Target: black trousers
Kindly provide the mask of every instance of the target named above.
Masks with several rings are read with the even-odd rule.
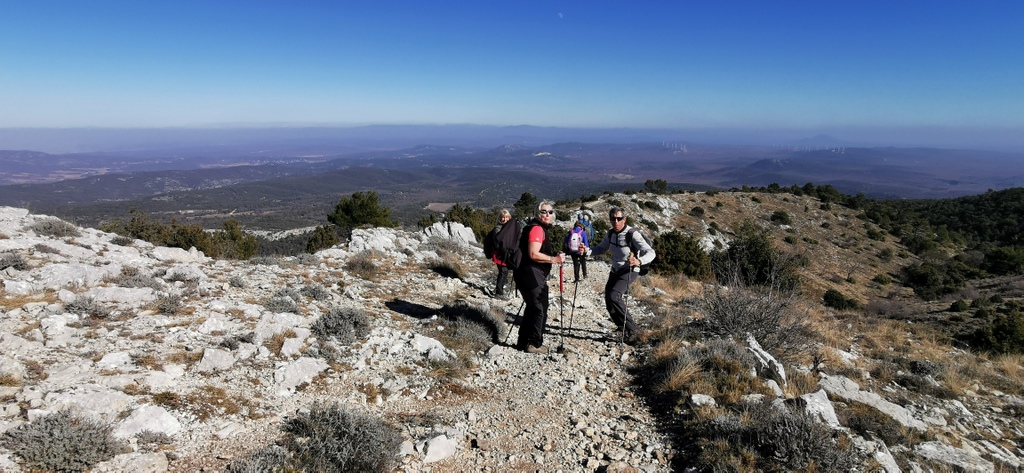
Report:
[[[574,253],[570,253],[571,258],[573,263],[574,277],[577,282],[580,278],[580,270],[582,267],[582,274],[585,279],[587,276],[587,269],[586,256],[580,255]]]
[[[494,294],[498,296],[503,296],[505,288],[507,284],[509,271],[507,267],[502,265],[497,265],[498,272]]]
[[[613,321],[617,327],[624,327],[627,336],[633,332],[638,328],[633,320],[629,315],[622,295],[628,292],[629,285],[640,275],[636,272],[630,271],[630,267],[625,267],[615,271],[610,272],[608,280],[605,287],[605,297],[606,307]]]
[[[516,285],[524,300],[524,315],[517,342],[516,347],[524,350],[528,344],[537,347],[543,346],[543,337],[549,302],[549,289],[547,283],[547,274],[537,268],[529,267],[515,272]]]

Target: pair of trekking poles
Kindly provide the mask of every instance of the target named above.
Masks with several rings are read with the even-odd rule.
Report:
[[[560,316],[559,320],[560,330],[560,344],[557,350],[559,352],[564,352],[565,347],[564,340],[565,330],[563,325],[564,313],[564,262],[559,265],[559,294]],[[571,333],[573,325],[576,298],[578,291],[579,279],[574,280],[574,290],[572,302],[572,307],[570,316],[569,331]],[[628,307],[625,300],[623,302],[626,307],[626,313],[623,318],[621,334],[620,335],[620,344],[624,343],[625,327],[625,323],[628,317]],[[524,299],[513,320],[517,319],[524,308],[526,303]],[[509,339],[512,333],[511,328],[503,344],[507,345]],[[627,284],[624,296],[628,298],[629,284]]]

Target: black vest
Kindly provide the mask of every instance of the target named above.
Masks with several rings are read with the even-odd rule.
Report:
[[[544,240],[541,244],[540,252],[547,255],[552,256],[558,254],[554,251],[548,231],[549,229],[542,226],[535,218],[523,229],[520,239],[520,246],[523,256],[523,262],[519,267],[525,267],[532,266],[538,268],[545,274],[549,274],[552,267],[552,263],[538,263],[530,258],[529,245],[529,235],[533,228],[540,225],[544,230],[545,235]]]

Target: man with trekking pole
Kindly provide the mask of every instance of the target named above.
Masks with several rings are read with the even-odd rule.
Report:
[[[608,280],[605,286],[605,299],[606,307],[613,322],[622,329],[621,340],[628,344],[636,343],[637,326],[629,314],[623,295],[628,294],[630,284],[640,276],[640,267],[653,261],[656,257],[654,250],[641,233],[626,223],[626,218],[622,209],[613,206],[608,212],[611,228],[600,242],[588,252],[592,255],[599,255],[609,251],[612,259]]]

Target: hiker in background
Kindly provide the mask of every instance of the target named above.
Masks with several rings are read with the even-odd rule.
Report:
[[[548,353],[547,348],[543,347],[543,335],[549,303],[547,279],[553,265],[564,263],[564,254],[556,252],[548,235],[555,218],[552,201],[543,201],[538,206],[538,213],[523,230],[520,240],[520,247],[523,255],[521,263],[514,273],[515,282],[524,300],[524,317],[522,322],[516,347],[521,350],[531,353]]]
[[[506,262],[511,250],[515,250],[518,244],[520,228],[518,222],[512,220],[510,213],[507,209],[502,209],[499,215],[497,224],[485,238],[483,243],[485,255],[496,264],[498,273],[492,297],[507,301],[508,297],[504,292],[507,285],[510,262]]]
[[[629,286],[639,275],[640,264],[649,264],[655,257],[655,252],[640,232],[627,225],[623,209],[613,206],[608,212],[611,227],[599,244],[592,248],[590,254],[599,255],[610,250],[612,261],[608,279],[605,288],[605,297],[606,307],[614,323],[623,329],[622,337],[630,343],[634,342],[637,329],[636,324],[629,315],[622,295],[628,293]],[[636,249],[635,253],[631,250],[631,246]]]
[[[588,242],[593,242],[594,240],[593,227],[590,221],[590,215],[580,212],[577,214],[578,222],[581,222],[586,233],[588,238]]]
[[[565,238],[564,244],[573,262],[574,282],[578,282],[581,280],[580,276],[582,267],[582,279],[586,279],[587,275],[586,254],[586,248],[591,244],[585,231],[582,220],[578,220],[571,231]]]

